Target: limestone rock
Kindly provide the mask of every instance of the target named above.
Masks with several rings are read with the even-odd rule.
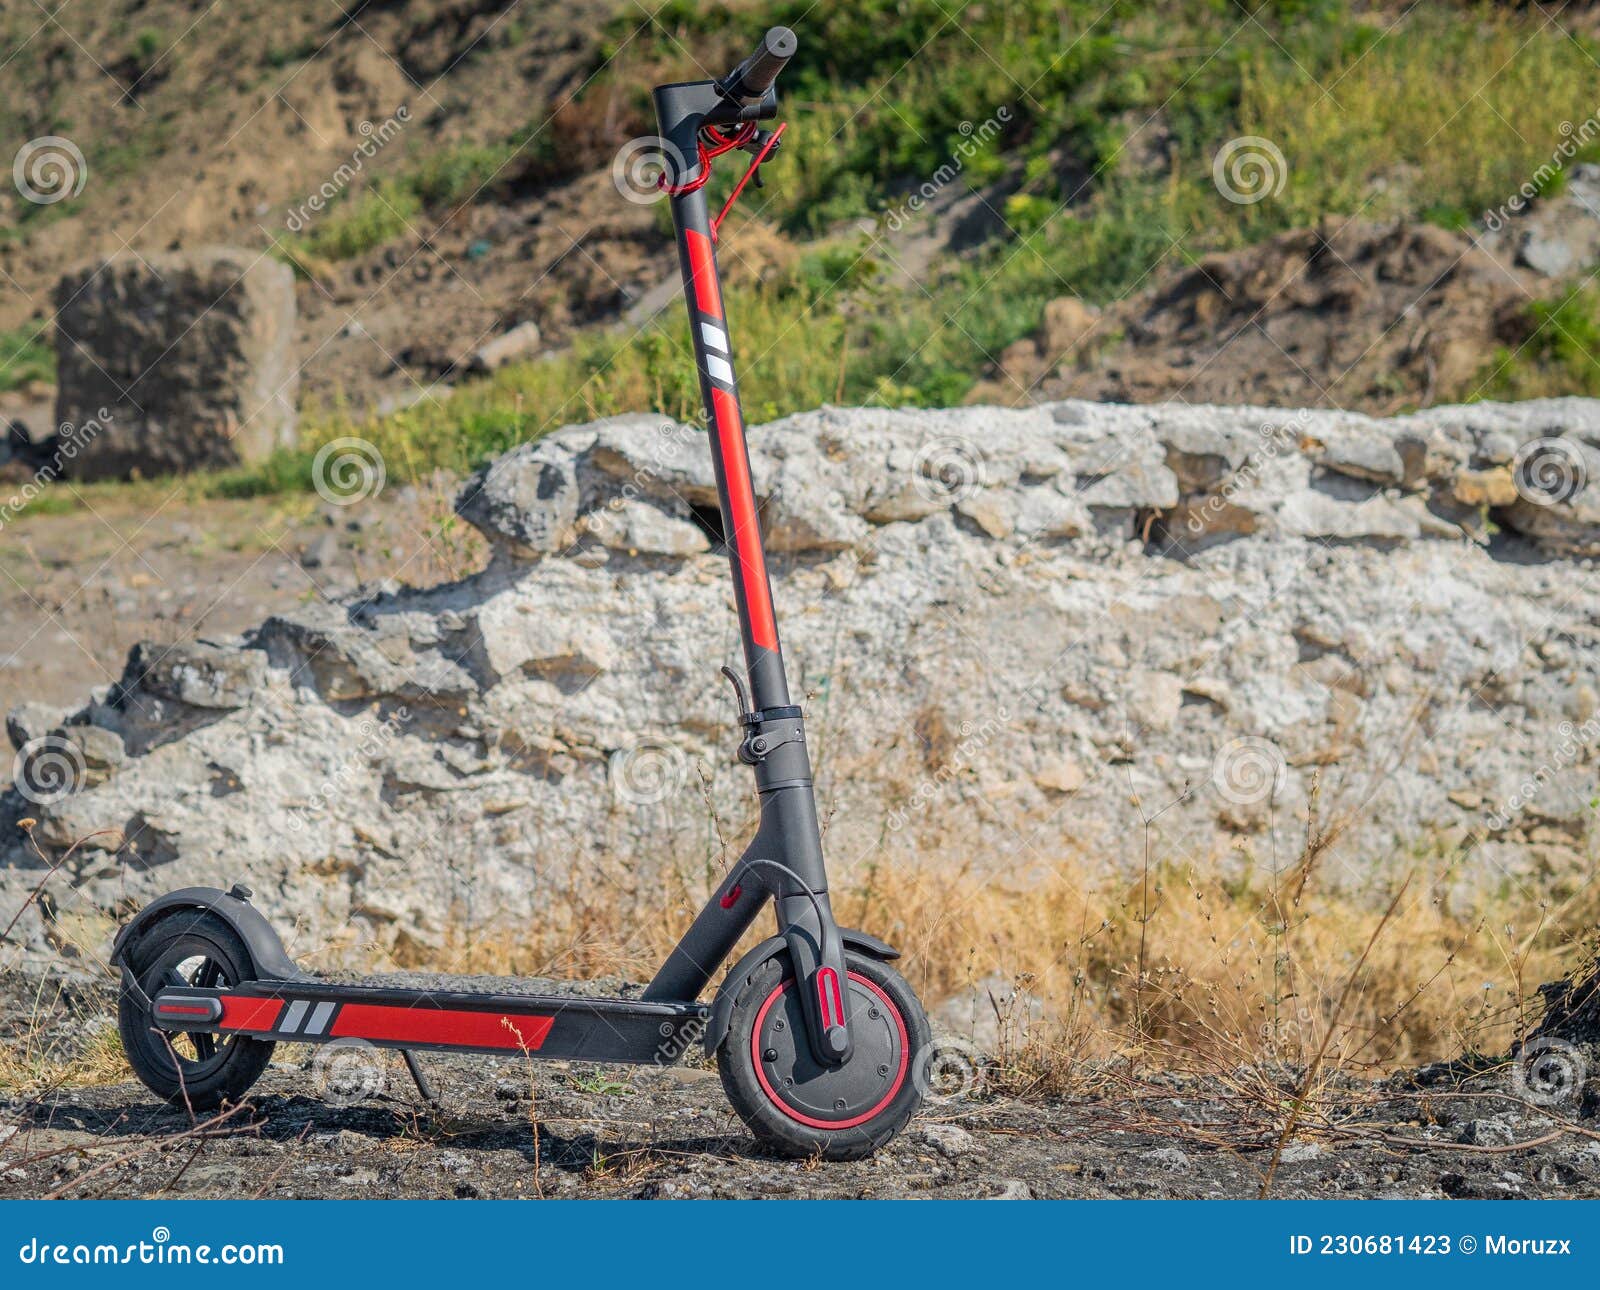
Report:
[[[673,517],[646,503],[629,499],[614,507],[602,508],[592,513],[588,521],[589,531],[605,546],[623,551],[684,557],[708,551],[710,545],[704,533],[692,523]]]
[[[542,335],[537,323],[529,319],[483,343],[473,351],[469,366],[474,372],[491,372],[509,362],[525,357],[537,351],[542,343]]]
[[[573,543],[580,499],[572,440],[549,439],[522,446],[480,468],[459,493],[455,510],[481,531],[496,546],[529,557],[557,552]]]
[[[815,718],[830,854],[863,864],[982,859],[996,882],[1019,880],[1016,846],[1134,872],[1145,834],[1131,799],[1159,815],[1161,856],[1237,870],[1299,853],[1315,777],[1324,800],[1362,802],[1328,856],[1329,878],[1364,892],[1372,867],[1442,839],[1475,839],[1455,881],[1464,889],[1588,864],[1593,721],[1600,698],[1600,597],[1579,564],[1600,526],[1587,456],[1600,441],[1600,402],[1569,399],[1437,409],[1386,421],[1331,412],[1065,403],[1020,409],[822,409],[749,430],[750,463],[774,545],[768,563],[796,695]],[[237,638],[135,648],[120,679],[64,714],[22,705],[7,722],[12,741],[60,740],[76,778],[47,801],[0,794],[0,903],[20,909],[39,865],[13,825],[25,815],[52,861],[85,840],[54,882],[56,904],[108,928],[134,903],[176,886],[249,881],[258,903],[328,965],[370,942],[404,958],[440,945],[445,920],[475,934],[528,917],[529,891],[704,869],[708,811],[730,840],[754,827],[747,769],[737,764],[718,662],[738,662],[726,555],[711,548],[716,495],[702,430],[634,415],[565,429],[493,461],[463,487],[459,508],[494,544],[487,570],[426,589],[381,588],[279,614]],[[997,979],[938,1015],[943,1025],[997,1043],[991,993],[1019,1026],[1031,1025],[1038,1001]],[[1504,485],[1543,441],[1570,443],[1581,468],[1564,494],[1506,497]],[[59,932],[30,908],[16,934],[43,956]],[[1468,521],[1487,509],[1518,558],[1505,558]],[[1395,762],[1417,728],[1438,733]]]

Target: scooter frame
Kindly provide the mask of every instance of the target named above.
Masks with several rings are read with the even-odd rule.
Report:
[[[800,991],[811,1052],[824,1066],[843,1064],[852,1052],[845,996],[845,949],[886,961],[899,955],[880,940],[837,925],[831,908],[802,710],[791,699],[776,622],[715,248],[717,224],[709,215],[704,188],[711,157],[736,145],[756,156],[746,180],[772,152],[778,137],[754,126],[778,111],[772,81],[794,50],[794,36],[778,27],[752,57],[722,79],[663,85],[653,91],[683,282],[733,580],[749,694],[727,667],[739,701],[740,757],[753,771],[760,804],[760,824],[751,842],[638,999],[407,988],[322,981],[297,969],[246,889],[192,888],[161,897],[119,933],[111,961],[122,966],[124,987],[144,995],[125,962],[126,950],[159,921],[190,911],[209,911],[226,919],[250,950],[256,978],[217,987],[165,985],[146,1001],[153,1026],[169,1033],[212,1033],[313,1044],[352,1041],[407,1051],[520,1052],[536,1058],[661,1064],[676,1060],[697,1039],[713,1054],[727,1029],[738,985],[775,954],[787,952]],[[771,897],[778,931],[739,960],[710,1007],[698,999]]]

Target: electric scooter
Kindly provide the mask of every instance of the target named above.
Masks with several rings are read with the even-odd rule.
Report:
[[[673,1063],[696,1041],[715,1058],[729,1102],[759,1141],[785,1154],[843,1161],[869,1155],[902,1129],[921,1101],[919,1070],[932,1056],[930,1030],[919,1000],[892,964],[899,953],[872,935],[839,926],[831,909],[802,711],[791,700],[774,614],[715,252],[719,224],[744,187],[776,150],[783,130],[759,127],[777,115],[776,78],[797,49],[793,32],[775,26],[752,55],[720,79],[662,85],[653,90],[664,168],[661,186],[669,196],[734,584],[748,687],[727,667],[739,708],[739,759],[752,768],[761,806],[755,837],[637,999],[422,989],[323,980],[298,968],[244,886],[177,890],[152,902],[120,931],[111,958],[122,974],[118,1024],[129,1062],[144,1085],[161,1098],[205,1110],[239,1099],[262,1074],[278,1041],[312,1044],[357,1042],[401,1051],[424,1096],[432,1097],[415,1052],[453,1051],[603,1063]],[[711,218],[704,190],[714,158],[737,148],[753,158],[719,215]],[[699,998],[771,897],[778,930],[735,962],[709,1006]]]

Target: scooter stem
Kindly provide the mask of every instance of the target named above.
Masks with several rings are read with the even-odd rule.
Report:
[[[757,103],[735,107],[709,82],[660,87],[655,94],[661,134],[676,164],[669,174],[672,209],[690,325],[734,583],[736,605],[750,690],[750,710],[742,713],[741,759],[754,770],[761,805],[761,824],[749,848],[696,919],[646,991],[646,998],[694,998],[708,981],[708,965],[722,962],[754,917],[766,894],[772,895],[804,1009],[811,1048],[820,1062],[840,1063],[853,1051],[843,1002],[850,991],[842,939],[829,904],[810,762],[800,708],[792,706],[778,633],[704,183],[707,158],[698,141],[702,124],[770,117],[777,107],[770,90]]]
[[[754,711],[789,706],[790,698],[777,628],[740,401],[704,189],[698,188],[671,198],[692,337],[720,499],[724,531],[734,575],[735,597]]]

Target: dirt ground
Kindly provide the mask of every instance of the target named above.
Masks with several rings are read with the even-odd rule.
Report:
[[[1600,1120],[1581,1080],[1547,1105],[1503,1063],[1470,1075],[1465,1068],[1432,1067],[1378,1084],[1344,1080],[1311,1110],[1272,1168],[1281,1111],[1300,1073],[1231,1072],[1208,1077],[1102,1072],[1071,1098],[1021,1098],[993,1093],[981,1064],[939,1088],[905,1133],[872,1160],[844,1165],[780,1160],[759,1150],[727,1106],[716,1073],[703,1062],[664,1070],[428,1055],[422,1060],[441,1097],[437,1111],[422,1103],[396,1054],[343,1074],[316,1050],[284,1046],[244,1107],[200,1124],[130,1081],[0,1098],[0,1197],[642,1197],[1246,1198],[1256,1196],[1270,1170],[1274,1197],[1600,1197]],[[0,978],[0,1030],[12,1052],[54,1047],[57,1055],[111,1026],[109,987],[82,985],[47,1007],[36,980]],[[1587,1067],[1586,1050],[1563,1050],[1563,1059]]]
[[[68,513],[29,515],[0,529],[0,715],[27,700],[65,707],[83,703],[90,689],[118,679],[130,647],[144,640],[162,644],[238,633],[280,610],[309,599],[337,597],[386,577],[426,585],[476,569],[483,553],[476,533],[446,537],[439,530],[453,492],[452,481],[442,478],[417,488],[398,488],[346,508],[325,504],[313,495],[269,499],[193,501],[176,485],[137,485]]]
[[[1290,230],[1259,245],[1208,256],[1192,267],[1162,275],[1147,289],[1103,309],[1050,315],[1034,338],[1007,348],[992,374],[973,391],[972,402],[1074,397],[1103,401],[1239,404],[1274,407],[1337,407],[1382,415],[1476,396],[1497,348],[1519,346],[1528,336],[1527,303],[1551,288],[1516,262],[1510,249],[1429,225],[1329,219],[1319,227]]]

